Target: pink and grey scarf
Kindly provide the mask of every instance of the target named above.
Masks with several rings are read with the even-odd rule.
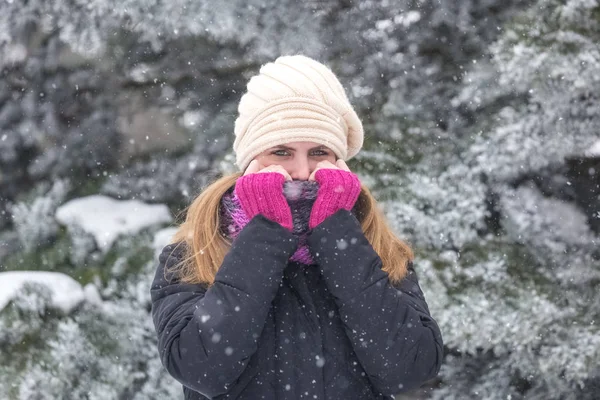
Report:
[[[298,247],[294,254],[290,257],[290,261],[294,261],[309,265],[314,263],[306,241],[309,230],[309,221],[311,210],[317,196],[319,185],[316,181],[285,181],[283,187],[283,193],[291,209],[294,226],[293,232],[299,239]],[[242,208],[239,201],[232,188],[224,194],[221,203],[221,217],[222,223],[221,228],[223,233],[233,240],[249,221],[249,220]]]

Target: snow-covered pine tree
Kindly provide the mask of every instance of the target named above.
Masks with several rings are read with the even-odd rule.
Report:
[[[397,228],[410,234],[426,262],[420,266],[432,309],[442,325],[448,353],[442,372],[443,385],[431,395],[435,399],[596,399],[600,385],[600,333],[597,325],[600,296],[596,288],[600,273],[597,232],[591,230],[580,200],[570,188],[568,160],[588,158],[588,149],[599,139],[600,125],[600,45],[600,5],[595,1],[540,1],[504,27],[501,38],[490,48],[490,57],[478,59],[463,80],[462,89],[452,101],[457,121],[463,118],[473,121],[454,133],[454,148],[463,149],[457,154],[445,153],[423,160],[402,177],[398,199],[387,204],[387,212],[395,218]],[[407,130],[404,135],[419,134],[419,130]],[[585,172],[597,177],[598,172],[591,169]]]
[[[429,396],[438,399],[592,398],[598,389],[597,312],[600,298],[592,288],[598,277],[597,235],[590,231],[576,191],[569,189],[569,167],[563,158],[579,159],[598,131],[598,2],[594,0],[498,0],[478,1],[430,0],[385,2],[315,1],[233,1],[216,8],[212,2],[179,0],[167,2],[129,0],[116,5],[100,1],[29,1],[0,3],[0,198],[14,199],[33,182],[74,176],[78,193],[99,191],[116,197],[168,203],[177,211],[221,164],[243,82],[262,63],[282,53],[302,52],[328,62],[343,77],[369,133],[365,150],[354,165],[382,199],[397,230],[417,248],[417,270],[435,318],[440,322],[448,350],[440,387]],[[146,293],[152,269],[147,266],[106,282],[103,306],[85,304],[71,315],[61,316],[18,307],[0,311],[0,320],[20,328],[2,337],[5,354],[20,354],[0,370],[0,396],[13,398],[50,395],[67,398],[74,394],[90,397],[178,398],[181,387],[167,376],[156,355]],[[136,128],[136,122],[151,117],[167,128],[152,137],[149,124]],[[169,131],[168,146],[177,140],[184,144],[168,152],[155,143]],[[28,320],[32,324],[31,342],[21,340]],[[66,362],[62,382],[53,373]],[[46,299],[26,291],[20,298]],[[145,150],[140,142],[157,146]]]

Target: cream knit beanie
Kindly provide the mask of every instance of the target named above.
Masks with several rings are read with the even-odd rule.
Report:
[[[235,122],[235,140],[233,146],[236,156],[236,163],[240,170],[244,171],[253,158],[270,147],[296,141],[311,141],[327,146],[341,159],[346,160],[357,154],[363,143],[363,130],[361,121],[352,107],[340,82],[328,67],[310,58],[300,55],[278,57],[275,61],[262,66],[258,75],[251,78],[247,85],[247,92],[242,97],[238,107],[239,115]]]

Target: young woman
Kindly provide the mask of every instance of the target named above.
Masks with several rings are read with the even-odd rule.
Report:
[[[305,56],[285,56],[265,65],[248,83],[248,92],[242,97],[236,122],[234,148],[240,172],[221,178],[206,188],[188,208],[186,218],[170,244],[163,249],[151,290],[153,315],[161,361],[169,373],[182,384],[186,399],[394,399],[392,395],[415,388],[438,374],[443,358],[443,345],[440,330],[430,313],[412,266],[413,254],[409,246],[392,233],[370,192],[348,168],[345,162],[359,151],[363,142],[363,128],[336,76],[325,66]]]

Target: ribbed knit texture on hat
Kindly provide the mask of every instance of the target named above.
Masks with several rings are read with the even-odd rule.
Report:
[[[364,133],[361,121],[351,105],[341,84],[333,72],[326,66],[310,58],[300,55],[281,57],[261,67],[259,74],[251,78],[247,86],[247,92],[242,97],[238,107],[239,115],[235,122],[235,139],[233,147],[236,154],[236,163],[240,170],[244,171],[252,159],[270,147],[292,142],[309,141],[327,146],[341,159],[346,160],[356,155],[362,146]]]

